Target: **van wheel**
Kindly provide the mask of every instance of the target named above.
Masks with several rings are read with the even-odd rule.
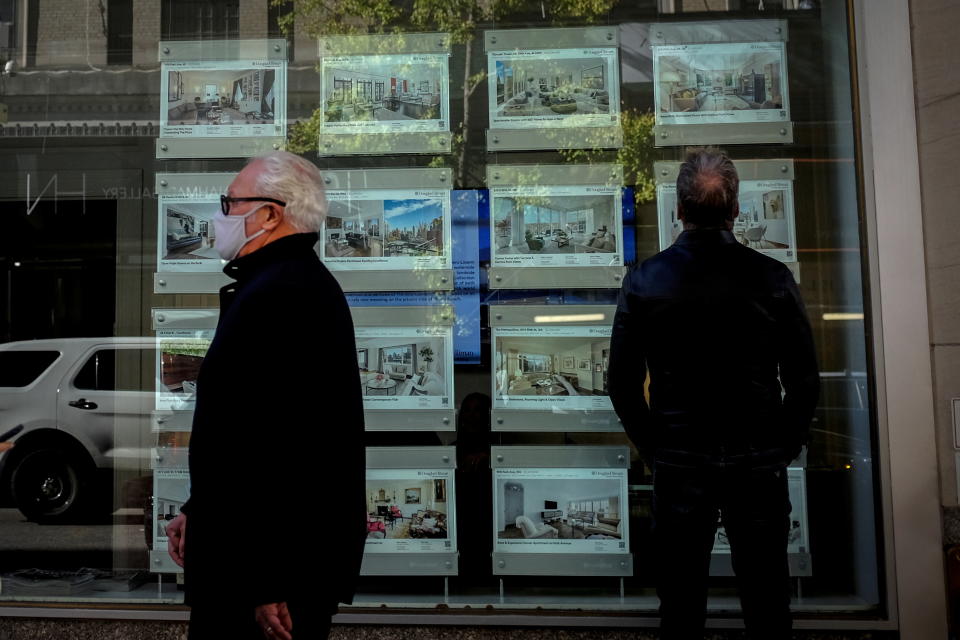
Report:
[[[40,449],[25,454],[18,462],[11,474],[11,492],[18,509],[30,520],[42,523],[62,523],[76,519],[82,513],[91,482],[90,470],[76,456],[59,449]]]

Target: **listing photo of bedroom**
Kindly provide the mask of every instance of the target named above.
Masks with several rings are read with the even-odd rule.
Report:
[[[356,66],[323,66],[323,96],[324,122],[435,120],[441,116],[442,84],[443,67],[436,64],[367,64]]]
[[[444,252],[443,207],[439,200],[431,198],[411,199],[357,200],[330,200],[324,235],[324,257],[348,258],[418,256],[439,256]]]
[[[165,241],[162,260],[167,261],[186,261],[205,260],[214,261],[213,266],[218,267],[221,259],[214,246],[215,237],[213,225],[211,221],[213,215],[221,209],[219,203],[177,203],[163,205],[162,219],[165,225],[164,234]]]
[[[665,55],[658,57],[658,75],[659,109],[661,113],[783,109],[781,55],[780,51],[757,51],[727,54],[717,54],[704,47],[703,52],[685,56]]]
[[[496,497],[497,539],[584,539],[589,540],[624,539],[622,523],[624,514],[621,510],[621,480],[606,478],[555,479],[551,478],[497,479]]]
[[[448,538],[447,480],[442,478],[427,479],[388,479],[366,480],[367,500],[367,538],[372,540],[381,539],[408,539],[417,538],[444,539]]]
[[[609,194],[583,196],[567,195],[495,197],[493,231],[497,255],[615,253],[618,249],[619,196]]]
[[[440,337],[417,337],[406,341],[401,338],[356,338],[357,357],[363,396],[447,396],[445,366],[444,339]]]
[[[204,70],[168,71],[167,77],[168,89],[166,119],[163,125],[191,125],[200,126],[238,124],[274,124],[275,96],[274,85],[275,69],[209,69]]]
[[[521,117],[608,113],[610,110],[606,58],[541,58],[523,57],[496,61],[495,90],[496,117]]]
[[[495,361],[495,387],[497,397],[518,396],[607,396],[607,374],[610,342],[608,337],[501,337],[495,339],[496,346]]]

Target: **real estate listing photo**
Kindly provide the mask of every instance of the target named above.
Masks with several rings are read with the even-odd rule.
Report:
[[[720,53],[705,45],[689,55],[663,55],[658,57],[657,87],[660,113],[707,112],[773,109],[784,109],[782,81],[781,53],[777,50],[729,52],[729,48]]]
[[[189,480],[184,472],[176,477],[155,477],[154,484],[155,523],[155,538],[166,538],[166,525],[180,513],[180,509],[189,497]]]
[[[607,194],[595,195],[556,195],[495,197],[493,229],[496,255],[521,255],[614,253],[618,250],[619,222],[619,196]]]
[[[387,479],[367,480],[367,538],[372,540],[381,539],[413,539],[417,538],[446,539],[448,535],[447,481],[442,478],[427,479]]]
[[[412,337],[408,339],[400,338],[358,338],[356,342],[358,364],[363,396],[442,396],[447,394],[444,338]]]
[[[407,199],[359,200],[330,200],[324,233],[324,257],[334,258],[395,257],[438,256],[444,253],[443,207],[441,201],[433,198],[413,198]]]
[[[171,395],[183,402],[193,397],[196,392],[196,383],[200,368],[211,341],[209,338],[186,338],[166,339],[160,338],[160,357],[159,361],[160,373],[160,384],[157,392],[165,396]]]
[[[404,61],[403,56],[374,56],[366,63],[323,65],[323,104],[324,122],[393,121],[434,120],[441,118],[442,83],[444,68],[439,64],[413,64]]]
[[[609,78],[606,59],[598,57],[552,57],[548,54],[541,57],[522,57],[495,60],[495,73],[490,82],[492,109],[497,117],[567,116],[574,114],[605,114],[610,112]]]
[[[167,105],[162,126],[184,125],[197,126],[247,124],[274,124],[276,100],[275,83],[276,73],[274,69],[247,68],[243,69],[204,69],[167,72]]]
[[[211,261],[211,268],[218,268],[221,260],[214,246],[215,242],[214,226],[211,221],[212,217],[220,208],[219,203],[177,203],[163,205],[161,219],[164,224],[162,236],[164,242],[161,260],[168,262],[182,261],[187,262],[200,261]]]
[[[610,338],[600,337],[498,337],[494,340],[496,344],[495,363],[495,389],[497,397],[516,396],[607,396],[607,376]]]
[[[586,477],[571,479],[539,478],[497,479],[496,499],[497,539],[584,539],[589,540],[624,539],[621,496],[622,484],[620,479]]]

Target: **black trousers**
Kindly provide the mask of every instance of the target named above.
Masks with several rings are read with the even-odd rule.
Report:
[[[792,623],[789,609],[790,588],[787,552],[790,506],[785,468],[749,469],[726,467],[687,467],[657,462],[655,466],[653,508],[657,566],[657,590],[660,601],[662,640],[703,639],[706,610],[709,565],[719,515],[731,547],[732,559],[748,637],[767,640],[789,639]]]
[[[265,640],[276,635],[265,636],[262,628],[256,621],[254,607],[244,608],[217,603],[192,606],[187,640]],[[336,609],[322,603],[303,603],[289,602],[288,606],[293,624],[291,635],[296,640],[327,640],[330,630],[332,613]]]

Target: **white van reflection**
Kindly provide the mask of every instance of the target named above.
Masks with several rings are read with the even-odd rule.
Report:
[[[13,439],[14,449],[0,455],[0,485],[28,519],[44,523],[65,522],[112,507],[114,497],[103,480],[110,480],[118,487],[128,480],[151,475],[150,450],[158,443],[151,429],[151,413],[155,410],[158,396],[178,396],[177,407],[188,407],[195,391],[196,372],[203,357],[161,355],[156,338],[133,337],[129,338],[76,338],[0,343],[0,434],[21,423],[25,428]],[[157,367],[158,356],[166,366]]]

